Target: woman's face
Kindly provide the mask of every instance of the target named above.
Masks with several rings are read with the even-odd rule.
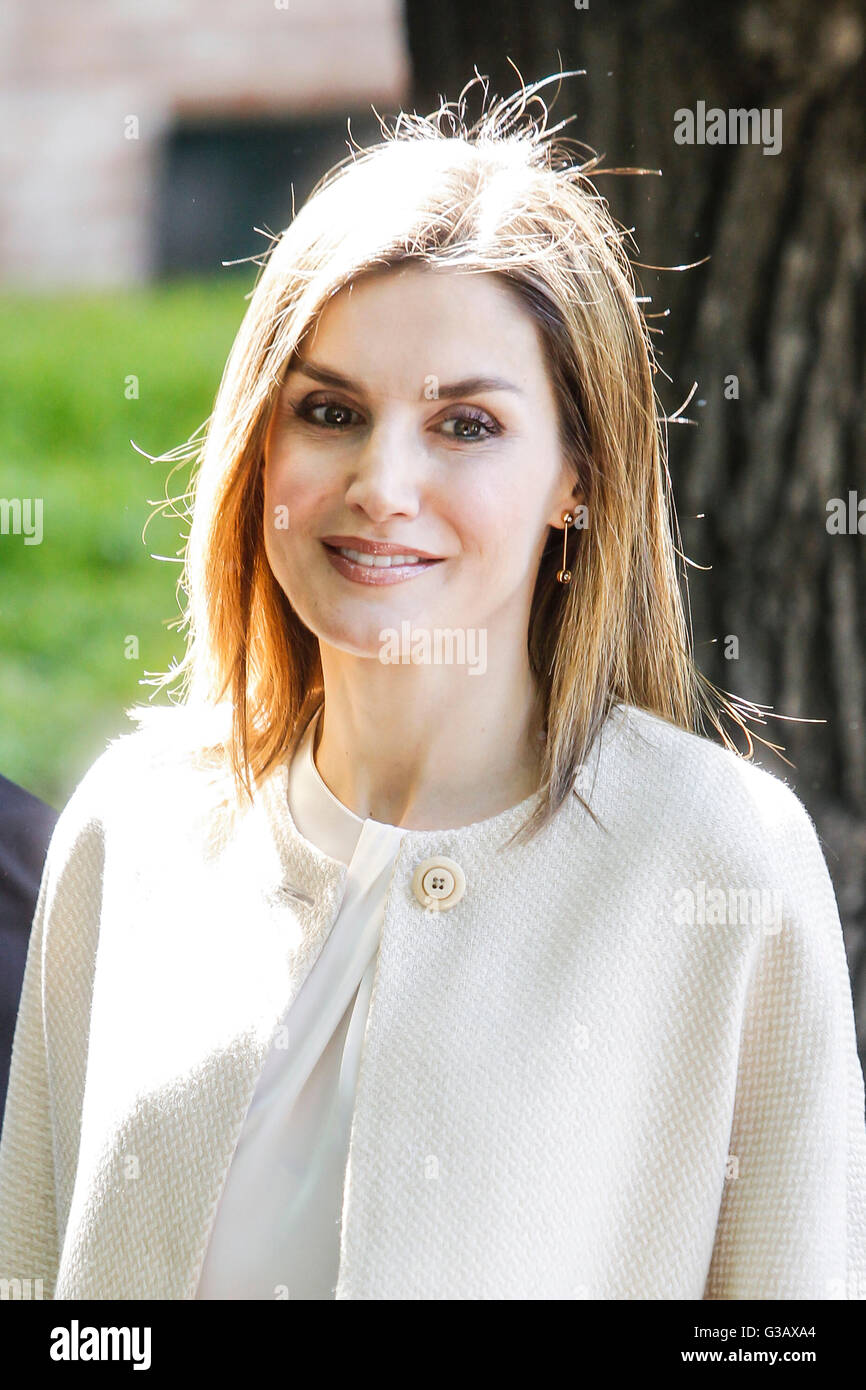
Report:
[[[323,642],[359,656],[378,656],[383,630],[422,629],[486,629],[486,642],[526,641],[530,605],[547,529],[574,500],[574,477],[561,453],[556,405],[535,323],[505,285],[491,275],[436,271],[415,265],[366,274],[330,300],[280,391],[265,441],[264,514],[266,553],[275,577],[302,621]],[[358,541],[395,543],[395,554],[436,557],[386,568],[339,555],[339,548],[359,550]]]

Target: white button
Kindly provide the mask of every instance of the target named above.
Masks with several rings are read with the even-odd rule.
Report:
[[[437,856],[419,863],[413,876],[412,887],[417,900],[423,907],[441,910],[448,910],[461,900],[465,892],[465,876],[459,864],[452,860],[441,856]]]

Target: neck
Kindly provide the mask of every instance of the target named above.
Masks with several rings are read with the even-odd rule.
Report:
[[[314,757],[318,772],[333,794],[356,815],[409,829],[455,828],[492,817],[524,800],[539,789],[542,763],[542,717],[537,687],[527,665],[508,680],[470,677],[464,668],[436,666],[389,666],[322,646],[325,701],[317,732]]]

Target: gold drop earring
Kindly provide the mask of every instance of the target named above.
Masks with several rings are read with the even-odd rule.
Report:
[[[562,567],[557,573],[557,580],[561,583],[566,585],[570,583],[572,576],[571,571],[566,568],[566,549],[568,526],[574,522],[574,515],[569,511],[562,513],[562,520],[564,523],[563,546],[563,556]]]

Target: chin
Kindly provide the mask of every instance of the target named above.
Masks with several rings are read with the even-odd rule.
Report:
[[[319,632],[315,634],[320,642],[333,649],[361,659],[379,660],[382,647],[377,628],[376,633],[371,637],[366,639],[360,636],[347,634],[344,629],[339,632]]]
[[[299,611],[299,615],[304,623],[321,642],[333,648],[361,657],[377,657],[382,646],[380,635],[381,629],[401,623],[400,616],[373,613],[353,614],[343,609],[336,609],[334,605],[327,606],[317,603],[312,605],[308,617]]]

